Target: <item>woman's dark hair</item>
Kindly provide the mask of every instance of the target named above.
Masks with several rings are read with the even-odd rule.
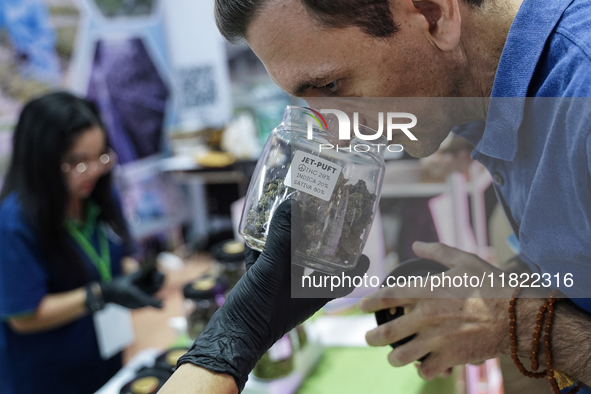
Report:
[[[389,38],[399,30],[398,26],[394,23],[389,0],[300,0],[316,19],[330,27],[340,28],[354,26],[358,27],[371,36],[377,38]],[[230,42],[236,42],[244,39],[249,25],[257,14],[269,0],[215,0],[215,17],[218,28],[223,36]],[[472,7],[480,6],[484,0],[463,0]]]
[[[16,192],[24,214],[36,232],[42,249],[51,265],[50,269],[73,288],[82,285],[89,279],[79,254],[74,249],[63,224],[66,217],[66,208],[69,198],[64,175],[61,168],[63,158],[74,142],[83,132],[94,126],[99,126],[104,130],[97,109],[93,103],[65,92],[55,92],[35,99],[26,104],[22,111],[13,136],[13,152],[9,169],[0,196],[0,201],[12,193]],[[131,240],[119,206],[114,199],[111,174],[107,173],[98,180],[90,198],[102,209],[99,219],[108,224],[127,244]]]

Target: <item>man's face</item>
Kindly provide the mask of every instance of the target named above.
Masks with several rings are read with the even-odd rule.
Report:
[[[275,83],[285,91],[295,96],[304,98],[323,97],[450,97],[460,95],[461,69],[466,65],[460,49],[442,52],[430,39],[429,26],[423,15],[414,7],[411,0],[399,0],[393,13],[395,22],[400,30],[388,39],[375,39],[357,27],[339,28],[328,28],[312,17],[300,0],[270,0],[249,26],[246,37],[251,47],[264,64]],[[416,135],[420,142],[404,145],[408,152],[416,156],[425,156],[434,152],[450,130],[432,131]]]

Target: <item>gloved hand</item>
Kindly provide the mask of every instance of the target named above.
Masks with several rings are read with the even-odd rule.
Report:
[[[162,309],[162,301],[146,293],[134,282],[138,280],[138,276],[142,272],[137,272],[130,275],[118,277],[109,282],[100,282],[99,284],[104,302],[107,303],[111,302],[130,309],[136,309],[148,306],[152,306],[159,309]]]
[[[148,270],[141,269],[131,274],[131,279],[133,284],[140,288],[143,292],[151,296],[157,293],[161,288],[163,284],[166,276],[155,268],[152,269]]]
[[[297,245],[301,232],[301,211],[296,202],[286,201],[279,206],[273,217],[263,254],[247,250],[247,271],[228,296],[224,305],[215,314],[203,333],[197,339],[188,353],[180,358],[178,364],[189,363],[203,367],[213,372],[227,374],[233,376],[240,391],[244,388],[248,375],[256,363],[271,346],[286,333],[307,319],[333,298],[291,298],[291,286],[301,286],[302,269],[291,264],[292,244]],[[355,270],[350,275],[363,275],[369,267],[369,262],[366,256],[362,256],[359,261]],[[337,293],[332,293],[332,297],[341,297],[351,292],[354,288],[343,288]],[[325,290],[323,297],[328,296]]]

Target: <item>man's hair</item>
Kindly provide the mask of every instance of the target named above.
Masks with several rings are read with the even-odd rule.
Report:
[[[389,0],[299,0],[310,10],[312,15],[321,22],[331,27],[342,27],[357,26],[372,37],[381,38],[390,37],[399,29],[393,22],[393,16],[390,10]],[[215,15],[217,26],[224,37],[231,42],[239,41],[245,38],[247,29],[254,18],[268,0],[215,0]]]
[[[329,27],[339,28],[355,26],[361,29],[370,36],[377,38],[385,38],[390,37],[398,31],[398,26],[394,23],[389,0],[300,0],[315,18]],[[235,42],[244,39],[249,25],[268,0],[215,0],[215,17],[217,25],[221,33],[228,41]],[[480,6],[484,0],[463,0],[473,7]]]

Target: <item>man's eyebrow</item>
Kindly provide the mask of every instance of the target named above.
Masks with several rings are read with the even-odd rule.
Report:
[[[302,96],[308,89],[318,87],[324,85],[329,78],[333,74],[332,73],[324,73],[324,74],[304,79],[298,83],[292,93],[296,97]]]

